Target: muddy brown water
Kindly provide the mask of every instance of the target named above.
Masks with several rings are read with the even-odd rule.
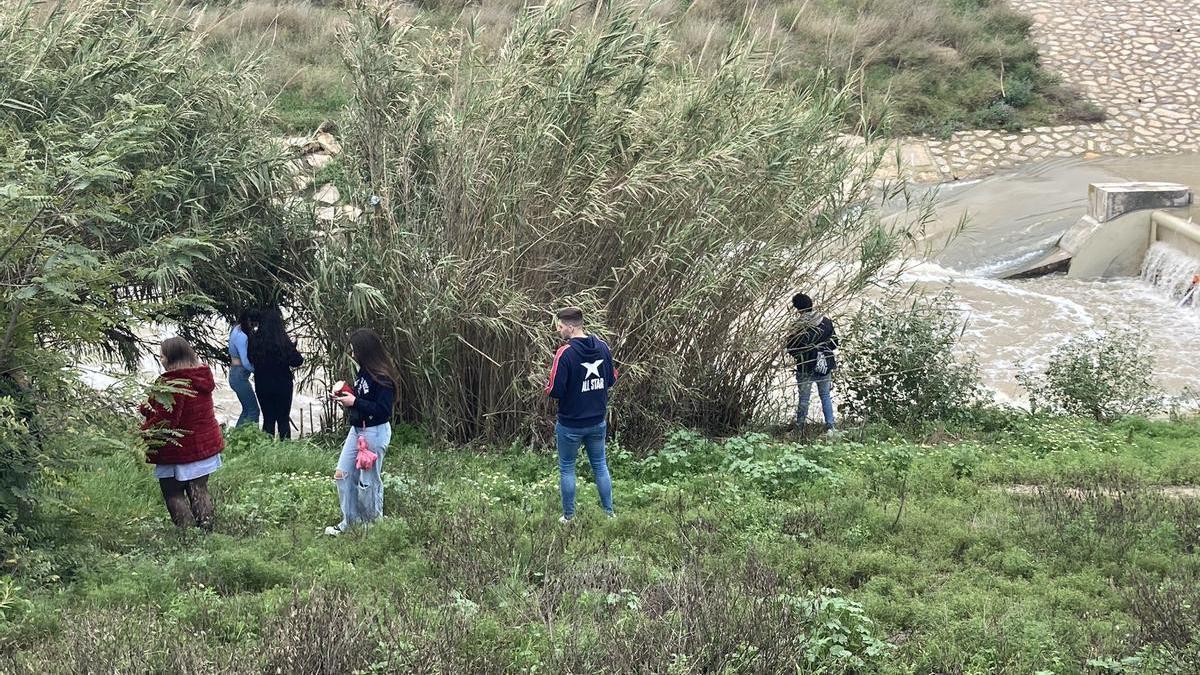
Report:
[[[1102,328],[1107,323],[1136,326],[1156,356],[1154,378],[1170,394],[1182,394],[1200,383],[1200,312],[1186,307],[1138,278],[1089,281],[1069,279],[1061,275],[1013,281],[998,279],[1008,269],[1049,250],[1063,232],[1087,211],[1088,183],[1116,181],[1165,181],[1182,183],[1200,190],[1200,153],[1127,158],[1057,160],[1031,165],[1012,173],[963,184],[947,184],[933,190],[938,215],[927,229],[927,243],[934,244],[934,255],[915,263],[904,279],[931,293],[949,290],[968,322],[960,351],[978,358],[986,384],[1004,401],[1022,405],[1026,399],[1015,378],[1019,371],[1044,366],[1050,353],[1073,336]],[[949,237],[965,214],[968,228],[957,237]]]

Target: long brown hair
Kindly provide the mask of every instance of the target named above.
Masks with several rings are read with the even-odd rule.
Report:
[[[188,341],[181,337],[176,336],[164,340],[161,345],[161,355],[165,370],[174,370],[184,368],[200,366],[200,359]]]
[[[383,345],[380,336],[374,331],[368,328],[360,328],[352,333],[349,339],[354,360],[376,380],[395,389],[399,382],[399,376],[395,364]]]

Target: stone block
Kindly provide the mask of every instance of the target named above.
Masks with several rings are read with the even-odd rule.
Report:
[[[1188,186],[1174,183],[1156,182],[1126,182],[1122,183],[1094,183],[1089,185],[1089,205],[1088,214],[1098,222],[1106,222],[1136,210],[1188,207],[1192,202],[1192,195]]]

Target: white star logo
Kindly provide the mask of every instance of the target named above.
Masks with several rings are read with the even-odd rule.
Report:
[[[585,375],[585,379],[592,377],[600,378],[602,377],[599,371],[600,367],[603,363],[603,360],[598,360],[590,363],[585,362],[581,364],[586,370]]]

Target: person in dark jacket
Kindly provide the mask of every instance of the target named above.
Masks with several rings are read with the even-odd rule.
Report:
[[[353,386],[337,383],[332,398],[345,409],[350,428],[342,449],[334,475],[343,517],[339,525],[327,527],[324,533],[336,537],[354,525],[368,523],[383,515],[383,490],[381,472],[384,456],[391,437],[391,420],[399,377],[395,366],[377,333],[369,329],[359,329],[350,336],[350,346],[353,359],[359,366]],[[359,469],[356,464],[357,452],[360,440],[365,441],[368,450],[378,455],[372,467]]]
[[[148,444],[147,462],[153,464],[170,517],[177,527],[184,528],[194,523],[207,530],[211,528],[214,512],[213,502],[208,489],[208,476],[220,467],[224,440],[216,419],[212,395],[215,383],[211,368],[202,364],[190,344],[182,338],[174,337],[163,341],[160,360],[165,371],[156,384],[161,390],[139,409],[145,419],[141,427]]]
[[[800,315],[797,326],[788,337],[785,350],[796,360],[796,380],[799,392],[796,419],[797,429],[802,429],[807,421],[812,388],[815,383],[820,398],[825,425],[828,432],[834,432],[835,420],[831,391],[833,371],[837,368],[835,353],[838,344],[833,322],[828,318],[813,310],[813,300],[806,294],[800,293],[793,296],[792,303]]]
[[[594,476],[602,507],[608,517],[614,517],[611,480],[605,457],[606,424],[608,392],[615,384],[618,376],[609,347],[604,341],[585,332],[582,309],[570,307],[556,312],[558,334],[566,343],[556,351],[544,394],[558,400],[558,418],[556,426],[556,436],[560,473],[560,487],[563,513],[559,521],[566,524],[574,518],[576,485],[575,469],[579,448],[584,447]]]
[[[286,332],[281,314],[277,310],[263,312],[258,329],[251,334],[248,341],[248,357],[254,367],[255,389],[263,419],[263,430],[269,435],[284,439],[291,438],[290,413],[294,390],[294,376],[292,370],[303,364],[303,358]]]

